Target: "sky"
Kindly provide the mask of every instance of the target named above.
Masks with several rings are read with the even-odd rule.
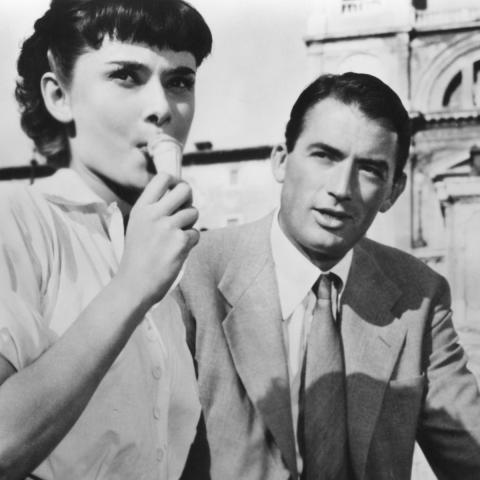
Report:
[[[190,0],[192,4],[201,12],[212,30],[214,41],[212,54],[200,67],[197,78],[196,103],[196,113],[186,150],[193,151],[195,142],[210,141],[215,149],[229,149],[273,144],[283,140],[283,132],[291,106],[299,93],[308,82],[308,61],[307,52],[303,39],[306,32],[310,0]],[[32,143],[23,133],[19,125],[19,116],[13,94],[16,74],[15,65],[21,41],[32,32],[34,20],[43,14],[49,4],[49,0],[0,0],[0,53],[2,60],[0,75],[0,167],[27,164],[31,157]]]

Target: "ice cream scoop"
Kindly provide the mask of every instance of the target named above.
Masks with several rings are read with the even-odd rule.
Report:
[[[181,170],[183,150],[183,145],[176,139],[168,135],[163,134],[158,136],[157,136],[148,143],[148,151],[152,158],[157,172],[165,172],[180,179],[181,174]]]

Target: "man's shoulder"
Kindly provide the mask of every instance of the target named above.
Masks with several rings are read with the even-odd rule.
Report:
[[[409,267],[431,270],[427,265],[410,253],[404,250],[378,242],[368,238],[363,238],[358,245],[365,251],[379,261],[390,261],[402,264],[406,262]]]
[[[207,273],[223,271],[227,264],[235,257],[239,256],[246,259],[259,249],[266,249],[268,241],[271,223],[271,214],[256,221],[237,226],[232,226],[209,230],[201,233],[200,240],[197,246],[192,250],[187,261],[187,267],[186,272],[188,276],[195,273]]]
[[[271,226],[271,214],[256,221],[236,226],[229,226],[221,228],[209,230],[201,233],[199,244],[195,248],[191,255],[201,256],[205,258],[213,257],[218,258],[223,255],[229,256],[240,247],[245,244],[250,242],[254,238],[260,236],[264,238]]]
[[[357,245],[366,252],[370,256],[385,275],[404,288],[409,289],[417,289],[420,291],[429,290],[433,286],[440,286],[445,287],[447,283],[445,278],[412,254],[394,247],[385,245],[370,239],[363,238]]]
[[[230,245],[232,240],[235,242],[244,237],[248,237],[249,233],[253,230],[258,221],[256,222],[252,222],[240,225],[231,226],[227,226],[201,232],[200,246],[201,244],[205,249],[208,244],[214,244],[226,242]]]
[[[206,299],[216,294],[217,288],[228,269],[234,274],[242,276],[242,267],[249,263],[255,262],[258,255],[262,255],[268,245],[271,217],[266,217],[258,221],[240,226],[228,227],[202,232],[200,242],[190,253],[186,262],[183,276],[180,285],[180,290],[189,304],[201,305],[207,303]]]

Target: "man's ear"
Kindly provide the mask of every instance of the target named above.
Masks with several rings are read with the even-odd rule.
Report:
[[[406,176],[403,172],[400,177],[394,181],[389,197],[386,198],[380,208],[379,211],[383,213],[389,210],[394,204],[398,198],[404,190],[406,185]]]
[[[68,94],[54,72],[46,72],[41,79],[41,90],[45,105],[50,114],[58,121],[64,123],[68,123],[72,122],[73,118]]]
[[[275,180],[279,183],[283,183],[285,177],[285,173],[286,165],[288,154],[287,149],[285,144],[277,144],[272,150],[270,160],[271,158],[271,166],[272,170]]]

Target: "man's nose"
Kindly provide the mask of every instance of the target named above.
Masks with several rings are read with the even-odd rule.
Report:
[[[348,200],[352,199],[355,179],[354,170],[354,162],[349,159],[345,159],[335,164],[331,169],[329,173],[328,185],[327,186],[329,194],[339,200]]]
[[[145,103],[144,117],[145,121],[159,127],[170,121],[171,117],[171,106],[168,97],[168,95],[161,83],[153,80],[145,90],[144,95],[144,105]]]

